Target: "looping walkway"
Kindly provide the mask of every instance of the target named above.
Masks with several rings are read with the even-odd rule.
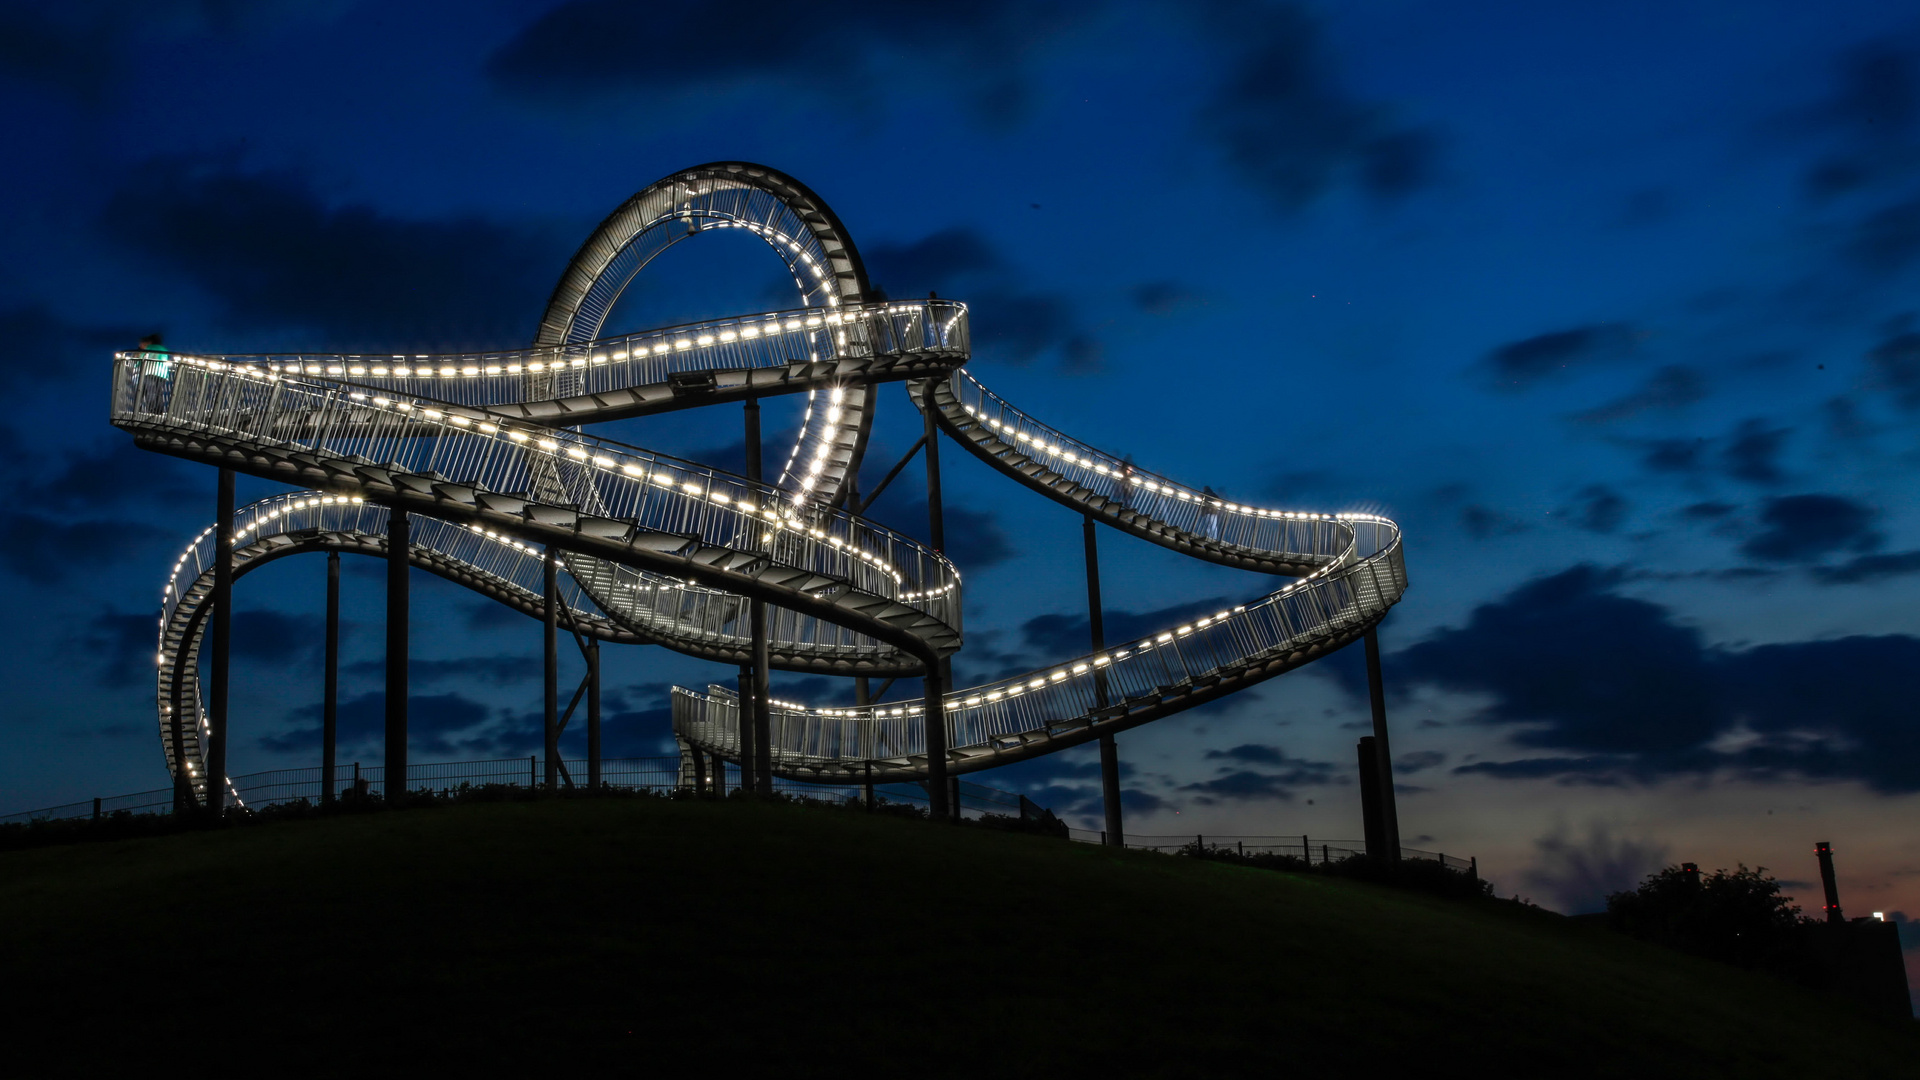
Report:
[[[971,356],[967,307],[951,300],[877,300],[852,242],[826,205],[797,182],[765,167],[725,162],[678,173],[642,190],[610,216],[573,258],[528,349],[446,355],[184,355],[135,351],[116,355],[112,420],[148,449],[312,489],[243,506],[232,521],[235,577],[283,556],[318,550],[386,555],[390,510],[412,517],[408,561],[536,618],[544,617],[543,558],[556,551],[569,581],[565,618],[584,635],[611,642],[655,644],[730,665],[753,663],[754,608],[764,603],[767,666],[792,671],[885,677],[931,673],[962,644],[962,571],[927,545],[839,508],[855,483],[880,386],[899,380],[942,433],[1008,478],[1094,521],[1205,562],[1299,580],[1241,605],[1012,678],[940,694],[944,760],[928,760],[927,700],[867,706],[771,704],[771,771],[798,780],[909,780],[1020,761],[1170,715],[1306,664],[1359,638],[1398,601],[1407,584],[1398,528],[1384,517],[1264,508],[1222,500],[1075,439],[1015,408],[961,367]],[[791,270],[806,307],[609,337],[598,336],[609,310],[640,269],[673,244],[712,229],[739,229],[765,242]],[[772,484],[580,433],[586,423],[798,392],[809,400],[799,437]],[[205,797],[205,725],[197,662],[213,589],[214,529],[208,528],[183,553],[164,589],[157,659],[160,736],[170,769]],[[673,692],[673,729],[690,749],[736,760],[741,751],[738,693],[719,686]]]

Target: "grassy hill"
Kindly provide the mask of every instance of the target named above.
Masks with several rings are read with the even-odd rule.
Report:
[[[1920,1041],[1911,1030],[1875,1024],[1773,981],[1662,951],[1511,904],[1446,901],[1318,875],[1294,875],[815,807],[636,799],[467,805],[0,853],[0,969],[11,986],[11,1065],[43,1056],[25,1075],[105,1072],[178,1060],[225,1075],[303,1075],[533,1065],[542,1073],[619,1072],[1065,1076],[1264,1076],[1322,1065],[1395,1062],[1423,1074],[1623,1076],[1912,1076],[1920,1073]]]

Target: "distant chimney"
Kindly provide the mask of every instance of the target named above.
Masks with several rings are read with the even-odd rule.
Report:
[[[1828,923],[1840,923],[1844,921],[1838,897],[1836,880],[1830,845],[1828,842],[1817,842],[1816,851],[1819,862],[1825,897],[1825,912]]]

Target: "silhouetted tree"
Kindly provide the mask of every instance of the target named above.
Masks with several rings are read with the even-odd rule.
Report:
[[[1793,948],[1796,927],[1806,921],[1789,897],[1781,896],[1779,883],[1761,868],[1750,869],[1742,865],[1734,872],[1721,869],[1705,876],[1691,867],[1670,866],[1647,877],[1635,891],[1616,893],[1608,897],[1608,918],[1614,928],[1637,937],[1747,967],[1774,961]]]

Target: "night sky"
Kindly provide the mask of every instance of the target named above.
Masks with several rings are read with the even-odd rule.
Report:
[[[885,290],[970,303],[979,379],[1071,435],[1228,498],[1283,509],[1382,511],[1404,524],[1412,591],[1381,628],[1406,843],[1477,858],[1502,893],[1578,912],[1665,862],[1765,865],[1815,910],[1813,842],[1834,842],[1847,912],[1920,912],[1920,738],[1913,687],[1920,672],[1920,439],[1920,17],[1888,3],[1161,3],[787,4],[164,2],[0,5],[0,94],[8,129],[0,289],[7,516],[0,521],[5,679],[4,811],[166,786],[152,703],[154,620],[164,570],[213,512],[213,471],[137,450],[106,422],[110,354],[157,330],[178,350],[428,350],[523,345],[572,249],[627,195],[674,170],[714,160],[760,161],[801,179],[837,210]],[[1360,835],[1353,743],[1368,722],[1358,656],[1345,653],[1220,704],[1123,735],[1131,832]],[[1085,651],[1079,519],[947,444],[947,533],[968,588],[963,681],[1023,670]],[[413,639],[415,761],[521,756],[539,747],[539,625],[419,573]],[[316,763],[323,560],[313,556],[250,574],[238,590],[234,773]],[[641,275],[608,326],[618,331],[793,305],[792,281],[755,240],[722,232],[674,248]],[[1277,587],[1103,531],[1109,639]],[[609,652],[609,754],[667,752],[666,686],[731,680],[733,671],[649,647]],[[348,559],[342,761],[379,760],[381,566]],[[739,469],[739,408],[606,424],[598,434]],[[969,779],[1025,792],[1083,825],[1099,814],[1090,747]],[[867,484],[914,441],[920,421],[897,384],[882,391]],[[925,488],[912,468],[871,512],[883,524],[924,532]],[[826,704],[851,701],[848,681],[775,675],[776,693]],[[785,398],[767,410],[771,458],[802,407]],[[282,489],[242,477],[242,501]]]

